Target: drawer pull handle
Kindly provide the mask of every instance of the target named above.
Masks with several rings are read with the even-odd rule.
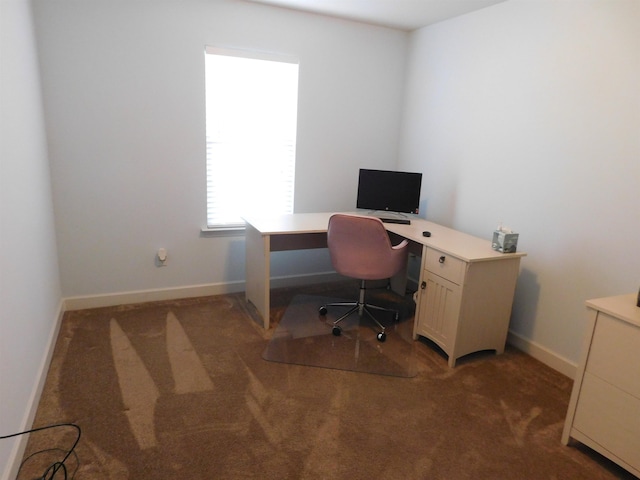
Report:
[[[425,281],[424,280],[421,284],[421,289],[423,290],[425,289],[427,285]]]
[[[441,256],[439,259],[439,263],[443,264],[444,263],[445,263],[446,258],[445,256]]]

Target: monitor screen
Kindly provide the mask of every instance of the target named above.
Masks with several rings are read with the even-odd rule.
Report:
[[[418,214],[421,189],[422,174],[418,173],[365,169],[360,168],[356,206],[361,209],[378,210],[394,212]]]

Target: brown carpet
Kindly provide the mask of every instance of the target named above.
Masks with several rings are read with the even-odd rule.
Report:
[[[81,439],[66,463],[69,478],[109,480],[132,479],[515,479],[609,479],[633,477],[583,446],[562,446],[560,437],[573,381],[511,347],[501,356],[483,352],[460,360],[456,369],[448,369],[445,357],[426,341],[415,342],[417,375],[408,378],[266,361],[262,356],[275,329],[265,332],[241,293],[196,299],[70,312],[65,315],[34,427],[72,421],[83,429]],[[63,456],[75,438],[71,428],[60,427],[32,434],[26,453],[27,460],[18,479],[32,479],[42,475],[47,465]],[[276,290],[272,295],[272,320],[278,323],[296,294],[352,296],[356,290],[342,284],[312,288]]]

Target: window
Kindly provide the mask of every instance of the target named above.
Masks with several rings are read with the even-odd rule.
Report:
[[[210,229],[243,226],[242,216],[246,214],[275,213],[293,213],[297,113],[298,63],[288,58],[217,49],[208,46],[205,51],[206,103],[207,225]]]

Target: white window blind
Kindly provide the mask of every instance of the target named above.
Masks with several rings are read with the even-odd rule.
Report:
[[[293,213],[295,166],[298,78],[298,63],[288,58],[219,49],[206,47],[205,54],[206,94],[206,129],[207,227],[212,228],[243,226],[242,216],[251,214]]]

